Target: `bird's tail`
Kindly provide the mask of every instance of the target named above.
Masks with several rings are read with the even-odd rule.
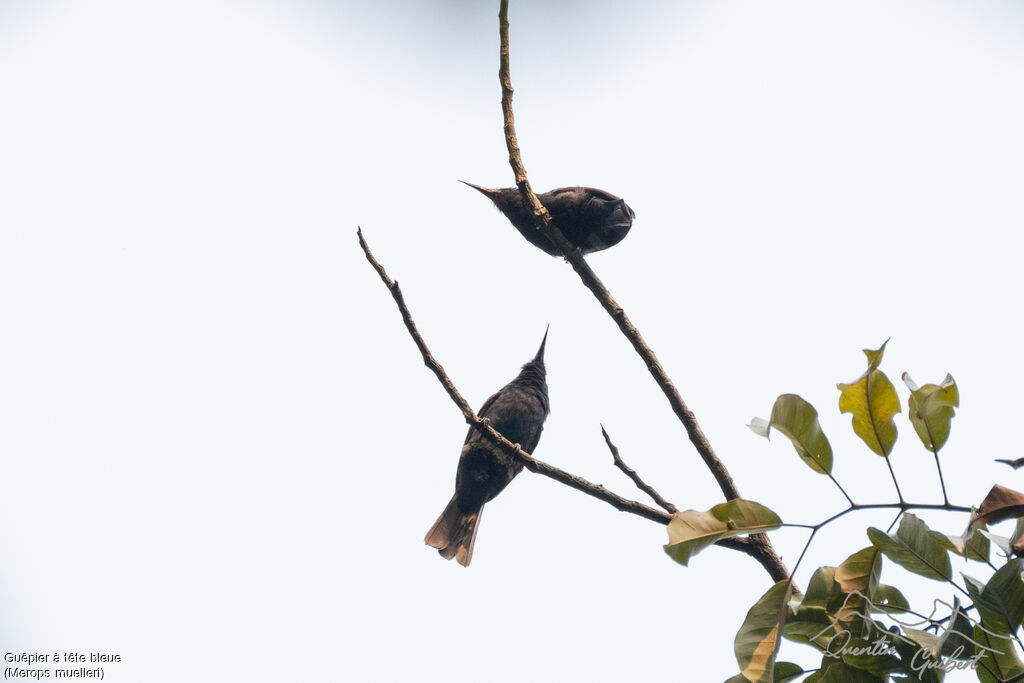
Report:
[[[425,537],[425,544],[438,549],[440,555],[446,559],[455,558],[462,566],[468,566],[471,560],[479,521],[482,514],[482,508],[474,512],[465,513],[460,510],[457,504],[457,496],[453,495],[452,499]]]

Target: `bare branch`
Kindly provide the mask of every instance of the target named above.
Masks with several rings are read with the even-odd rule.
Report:
[[[499,12],[500,53],[499,79],[502,91],[502,105],[505,138],[511,167],[520,193],[533,212],[546,236],[558,247],[580,277],[583,283],[595,296],[645,363],[658,386],[662,389],[672,409],[684,427],[690,440],[714,477],[727,500],[739,498],[740,494],[727,469],[716,455],[693,414],[684,402],[653,352],[628,317],[583,258],[582,254],[571,245],[552,222],[550,215],[537,198],[530,187],[516,137],[512,103],[513,91],[510,74],[508,0],[501,0]],[[747,539],[755,551],[751,554],[759,560],[776,581],[789,578],[789,574],[765,534],[758,534]]]
[[[395,300],[407,329],[421,353],[426,366],[431,369],[454,402],[459,407],[468,423],[505,451],[520,460],[528,470],[543,475],[611,505],[621,511],[628,512],[665,526],[672,520],[669,514],[635,501],[624,498],[584,479],[536,459],[500,434],[489,424],[478,417],[458,391],[440,364],[432,355],[414,323],[397,282],[390,279],[383,266],[375,259],[359,228],[357,232],[360,245],[367,259],[376,271]],[[752,538],[722,538],[717,545],[748,554],[762,564],[776,582],[788,577],[783,567],[781,575],[777,565],[769,561]]]
[[[476,418],[475,413],[453,384],[440,364],[434,359],[418,331],[407,307],[397,281],[391,280],[384,269],[373,256],[361,232],[361,228],[357,228],[357,234],[359,243],[367,258],[391,293],[397,304],[405,324],[414,341],[422,354],[425,365],[432,370],[446,391],[462,412],[468,421]]]
[[[621,459],[618,449],[612,442],[605,428],[601,424],[601,430],[607,445],[612,455],[614,464],[635,483],[638,488],[646,493],[660,506],[671,514],[677,513],[678,509],[671,503],[665,500],[654,488],[649,485],[631,468]]]
[[[580,252],[568,242],[551,220],[549,212],[539,201],[530,186],[517,142],[512,105],[513,90],[510,77],[507,9],[509,0],[502,0],[499,18],[501,38],[499,79],[502,87],[502,108],[504,116],[504,128],[510,163],[522,196],[532,210],[547,237],[561,249],[566,259],[612,318],[646,364],[655,381],[667,398],[672,409],[684,426],[689,437],[718,483],[727,500],[741,497],[730,475],[716,455],[692,413],[680,396],[655,355],[621,307],[586,262]]]
[[[456,388],[439,362],[434,358],[418,330],[405,303],[398,283],[390,279],[382,265],[376,260],[359,229],[357,233],[360,245],[369,261],[391,293],[398,307],[406,327],[421,353],[426,366],[431,369],[465,417],[466,421],[505,451],[520,460],[527,469],[550,478],[608,503],[619,510],[632,513],[664,525],[668,524],[671,518],[668,514],[634,501],[619,496],[598,485],[594,484],[535,458],[504,437],[489,424],[479,418]]]

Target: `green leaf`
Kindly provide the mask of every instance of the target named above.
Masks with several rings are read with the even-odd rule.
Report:
[[[752,683],[771,683],[773,679],[775,658],[780,642],[780,634],[788,612],[788,604],[791,594],[791,583],[787,580],[782,580],[771,587],[748,612],[743,624],[735,637],[734,646],[735,654],[743,676]]]
[[[884,584],[880,584],[872,597],[872,610],[887,613],[901,613],[906,612],[909,608],[909,603],[903,594],[896,588],[892,586]]]
[[[830,659],[826,656],[823,660],[821,669],[805,679],[803,683],[878,683],[885,680],[862,669],[856,668],[838,660]]]
[[[990,540],[985,533],[986,529],[984,523],[969,522],[965,531],[959,536],[941,535],[945,541],[946,547],[955,553],[967,559],[983,562],[987,562],[990,554]]]
[[[955,598],[953,611],[932,652],[933,655],[958,659],[969,659],[973,658],[975,651],[973,639],[973,624],[967,616],[960,605],[959,598]]]
[[[812,574],[805,593],[800,599],[794,614],[788,617],[783,629],[783,637],[793,641],[811,645],[823,652],[831,640],[841,629],[832,615],[842,603],[844,596],[834,578],[836,567],[820,567]]]
[[[755,502],[741,499],[737,499],[714,506],[710,511],[689,510],[673,514],[672,518],[667,527],[670,542],[663,547],[667,553],[680,564],[687,565],[690,559],[703,549],[723,538],[746,534],[767,532],[779,528],[782,523],[780,518],[771,510]]]
[[[903,516],[900,526],[895,536],[888,535],[873,527],[868,529],[867,533],[873,545],[880,550],[891,560],[910,571],[935,580],[948,580],[951,576],[951,565],[947,551],[934,536],[925,523],[910,513]]]
[[[794,680],[799,676],[804,673],[803,669],[794,663],[786,662],[775,662],[772,680],[775,683],[787,683]],[[725,683],[748,683],[748,679],[741,674],[728,679]]]
[[[901,637],[894,631],[891,635],[891,641],[899,653],[903,671],[907,677],[895,680],[922,681],[929,683],[937,683],[942,680],[942,673],[933,668],[922,668],[921,660],[925,655],[927,648],[923,650],[921,645],[909,640],[909,636],[922,634],[923,632],[905,629],[907,633]],[[927,634],[918,637],[926,641],[931,634]]]
[[[1000,683],[1024,672],[1024,665],[1017,656],[1013,643],[1009,637],[993,634],[981,624],[974,626],[973,639],[977,645],[978,666],[975,670],[979,681],[983,683]]]
[[[793,621],[792,617],[784,624],[782,633],[783,637],[794,642],[811,645],[820,651],[824,651],[836,634],[835,628],[829,623],[820,623],[812,621]]]
[[[888,377],[878,367],[884,352],[885,342],[882,347],[874,351],[865,349],[864,352],[868,358],[868,369],[858,380],[848,384],[839,383],[836,387],[840,390],[839,407],[841,413],[851,413],[853,430],[875,453],[888,457],[897,438],[897,429],[892,417],[901,411],[899,399],[894,387]]]
[[[841,659],[846,664],[869,672],[885,680],[888,673],[901,669],[901,665],[898,659],[888,652],[893,647],[890,641],[884,644],[875,642],[882,636],[872,633],[870,639],[853,637],[849,638],[844,638],[834,646],[833,653],[841,649]]]
[[[1015,632],[1024,618],[1024,582],[1021,578],[1022,559],[1018,558],[1010,561],[994,573],[978,596],[972,595],[975,605],[986,627],[1000,634],[1011,634]],[[977,588],[977,581],[973,586]]]
[[[936,650],[939,639],[937,635],[930,632],[903,626],[903,635],[913,641],[918,645],[920,649],[930,652]]]
[[[1018,518],[1013,534],[1008,541],[1010,541],[1010,550],[1005,554],[1013,553],[1017,555],[1024,555],[1024,518]]]
[[[835,580],[836,568],[824,566],[816,569],[808,583],[807,589],[800,602],[794,619],[804,621],[810,620],[819,623],[831,623],[832,619],[829,615],[844,599],[839,585]]]
[[[850,593],[858,591],[870,599],[872,599],[878,584],[881,567],[881,555],[878,549],[872,545],[853,554],[845,560],[836,568],[835,579],[844,593]]]
[[[919,437],[926,448],[937,454],[948,439],[951,421],[959,404],[958,388],[952,377],[948,373],[941,385],[927,384],[919,388],[905,371],[902,378],[911,392],[908,402],[909,417]]]
[[[835,611],[835,618],[844,627],[852,630],[856,624],[864,622],[866,617],[870,612],[869,603],[878,585],[882,556],[879,550],[872,545],[850,556],[836,568],[835,579],[845,597],[841,608]]]
[[[811,404],[795,394],[783,394],[776,399],[772,412],[771,419],[767,422],[761,418],[754,418],[749,426],[756,433],[767,438],[771,427],[775,428],[789,438],[800,457],[816,472],[830,474],[832,466],[832,452],[831,447],[819,424],[817,412]]]

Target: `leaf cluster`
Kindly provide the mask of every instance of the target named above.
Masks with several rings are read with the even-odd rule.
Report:
[[[735,638],[735,652],[741,673],[727,682],[767,683],[800,680],[814,682],[942,681],[950,671],[970,669],[985,683],[1024,679],[1024,665],[1019,657],[1020,631],[1024,624],[1024,582],[1021,555],[1024,550],[1024,494],[996,485],[977,509],[950,505],[938,455],[949,439],[952,420],[959,405],[959,388],[949,374],[940,383],[918,386],[905,371],[901,376],[909,391],[906,413],[921,443],[935,457],[944,504],[917,505],[904,501],[893,470],[889,467],[899,500],[893,504],[857,505],[832,477],[833,451],[813,406],[797,394],[779,395],[768,419],[754,418],[749,427],[767,438],[774,429],[788,438],[801,460],[818,473],[829,476],[851,503],[848,509],[810,528],[808,547],[819,529],[845,514],[866,508],[895,507],[901,512],[895,533],[871,527],[866,530],[868,544],[837,565],[816,568],[802,596],[789,580],[778,581],[750,608]],[[899,435],[894,418],[904,409],[894,386],[881,368],[885,343],[877,350],[865,350],[867,370],[853,382],[837,384],[839,412],[850,414],[853,431],[872,452],[888,460]],[[772,531],[784,525],[778,514],[758,502],[736,499],[704,511],[689,510],[672,515],[666,552],[684,566],[706,546],[726,537]],[[913,610],[899,588],[879,581],[886,562],[959,591],[951,604],[940,600],[928,615]],[[970,512],[964,533],[952,536],[933,530],[909,510],[919,507]],[[783,639],[812,647],[821,654],[821,666],[812,672],[777,658]],[[951,554],[995,571],[984,583],[966,574],[954,576]],[[1017,517],[1018,523],[1011,539],[989,533],[987,524]],[[992,562],[994,544],[1006,562],[999,568]]]

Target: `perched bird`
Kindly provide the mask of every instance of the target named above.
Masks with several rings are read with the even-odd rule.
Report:
[[[464,566],[469,566],[484,504],[496,497],[522,469],[523,465],[490,441],[471,426],[462,449],[457,470],[455,495],[425,537],[426,544],[439,550],[440,555],[446,559],[454,558]],[[510,441],[518,444],[525,452],[532,453],[538,444],[549,407],[544,356],[546,333],[534,358],[523,366],[518,376],[488,399],[477,414]]]
[[[1003,463],[1011,467],[1016,470],[1023,466],[1024,466],[1024,457],[1012,460],[1008,459],[996,459],[995,462]]]
[[[620,242],[630,230],[635,213],[622,198],[598,189],[586,187],[564,187],[537,195],[540,202],[549,212],[553,221],[568,241],[585,254],[606,249]],[[487,196],[529,242],[550,255],[561,256],[561,252],[544,234],[530,209],[523,200],[518,187],[491,189],[460,181]]]

